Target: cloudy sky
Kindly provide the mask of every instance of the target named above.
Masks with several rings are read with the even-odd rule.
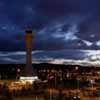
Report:
[[[100,67],[100,50],[94,51],[96,50],[53,50],[55,51],[51,50],[46,51],[42,50],[38,50],[40,51],[33,51],[32,54],[32,63],[45,63],[60,64],[71,65],[69,64],[74,65],[90,66],[93,66]],[[23,51],[19,52],[21,51],[14,52],[16,51],[12,52],[0,52],[0,64],[25,64],[25,52]]]
[[[100,60],[100,54],[99,56],[100,51],[96,51],[100,49],[100,0],[0,0],[0,63],[9,63],[9,62],[13,63],[17,63],[24,62],[25,58],[25,46],[23,37],[24,37],[26,27],[31,26],[33,30],[34,39],[33,40],[33,50],[37,55],[38,56],[34,56],[34,60],[38,59],[41,63],[41,57],[48,59],[49,59],[50,63],[53,58],[57,64],[57,59],[61,59],[59,60],[60,62],[62,58],[64,62],[65,59],[75,62],[77,60],[80,64],[80,60],[86,61],[87,62],[91,61],[92,63],[95,59],[95,61]],[[41,52],[41,54],[39,50],[43,51]],[[77,50],[73,52],[72,53],[73,50]],[[36,53],[37,51],[38,49],[38,53]],[[83,50],[87,50],[87,51],[83,51]],[[88,55],[88,53],[90,54],[92,55]],[[59,57],[56,56],[59,55]],[[18,60],[21,59],[20,61]]]
[[[24,44],[23,39],[24,31],[27,26],[32,26],[34,32],[33,49],[38,50],[53,50],[72,49],[100,49],[100,4],[100,0],[0,0],[0,51],[20,51],[24,50]]]

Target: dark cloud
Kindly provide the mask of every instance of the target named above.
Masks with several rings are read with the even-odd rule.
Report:
[[[98,66],[100,65],[99,60],[100,62],[100,50],[91,50],[93,51],[89,50],[58,50],[50,51],[52,50],[47,51],[41,50],[43,51],[33,51],[32,54],[32,63],[43,63],[48,62],[46,63],[61,64],[66,64],[64,65],[68,64],[66,65],[70,64],[75,65],[90,66]],[[25,53],[24,51],[22,52],[0,52],[0,64],[13,64],[11,63],[16,64],[14,63],[19,64],[19,63],[21,64],[25,63]]]
[[[23,40],[24,30],[26,26],[31,25],[33,29],[37,30],[36,31],[36,34],[34,40],[33,48],[36,49],[51,49],[49,50],[56,49],[83,49],[96,49],[100,47],[97,44],[100,38],[100,34],[99,36],[100,30],[99,28],[100,24],[100,1],[98,0],[20,0],[22,1],[14,0],[1,0],[0,3],[0,39],[1,37],[0,44],[0,50],[24,50],[24,45]],[[71,29],[74,25],[78,28],[75,29]],[[70,37],[71,39],[68,38]]]

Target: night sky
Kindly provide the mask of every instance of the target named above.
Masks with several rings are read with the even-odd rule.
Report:
[[[24,47],[23,37],[25,29],[28,26],[32,26],[34,36],[33,45],[33,49],[36,50],[48,50],[77,49],[90,49],[88,50],[95,49],[100,49],[100,0],[0,0],[0,51],[20,51],[25,50]]]
[[[99,60],[100,62],[100,0],[0,0],[0,63],[6,64],[9,63],[25,63],[25,46],[24,39],[25,29],[28,27],[32,27],[33,31],[33,35],[34,35],[32,47],[33,47],[32,57],[32,61],[33,63],[40,62],[59,63],[64,64],[68,63],[88,65],[100,65]]]

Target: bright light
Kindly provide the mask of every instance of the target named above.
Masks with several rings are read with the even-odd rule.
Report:
[[[20,77],[20,80],[37,80],[39,78],[36,76],[34,77]]]
[[[27,82],[33,83],[35,81],[39,80],[37,76],[33,76],[35,77],[20,77],[20,80],[26,83]]]
[[[100,72],[96,72],[99,74],[100,74]]]
[[[18,67],[17,72],[20,72],[20,69]]]
[[[76,99],[76,97],[73,98]]]
[[[90,80],[91,84],[95,83],[95,81],[94,80]]]
[[[77,71],[79,69],[77,65],[75,68]]]

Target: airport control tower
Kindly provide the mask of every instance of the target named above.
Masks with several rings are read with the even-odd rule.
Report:
[[[27,28],[25,32],[25,41],[26,55],[26,61],[25,72],[25,76],[28,77],[32,77],[33,72],[32,67],[32,37],[33,39],[32,33],[32,29],[31,28]]]

